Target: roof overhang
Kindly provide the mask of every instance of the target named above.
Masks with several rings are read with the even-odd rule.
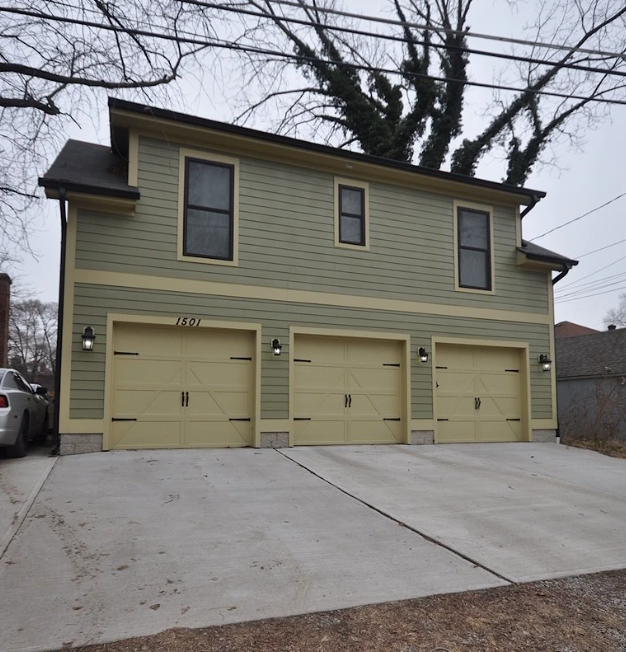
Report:
[[[253,156],[345,175],[352,175],[375,181],[385,181],[468,199],[489,200],[510,206],[532,205],[545,196],[544,192],[427,168],[287,137],[113,98],[109,98],[111,136],[114,149],[123,150],[126,146],[127,130],[135,130],[146,135],[162,139],[164,135],[173,140],[192,146],[227,150],[235,154]]]
[[[73,205],[100,210],[111,210],[130,214],[134,213],[137,201],[141,198],[138,188],[120,189],[111,189],[77,183],[61,179],[50,179],[42,176],[38,181],[39,186],[44,188],[46,197],[50,199],[58,199],[60,195],[60,190],[64,188],[67,198]]]

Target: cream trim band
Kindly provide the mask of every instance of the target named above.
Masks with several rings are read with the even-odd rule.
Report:
[[[183,293],[222,296],[226,297],[336,306],[341,307],[421,314],[511,322],[528,323],[550,325],[550,315],[483,308],[478,308],[373,297],[337,294],[303,290],[297,290],[259,286],[175,278],[83,269],[75,269],[75,283],[112,286],[135,289],[141,289]]]

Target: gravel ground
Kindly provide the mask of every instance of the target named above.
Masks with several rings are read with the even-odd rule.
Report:
[[[80,652],[435,652],[626,652],[626,570],[477,591],[447,595],[285,618],[198,629],[171,629],[154,636],[123,640],[114,643],[79,648]]]

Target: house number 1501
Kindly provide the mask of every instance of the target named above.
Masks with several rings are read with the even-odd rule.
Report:
[[[176,325],[195,327],[193,326],[199,326],[202,320],[198,318],[180,317],[176,320]]]

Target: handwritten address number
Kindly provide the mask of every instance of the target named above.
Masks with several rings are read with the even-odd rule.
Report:
[[[176,325],[195,327],[200,326],[201,319],[197,318],[183,317],[179,317],[176,322]]]

